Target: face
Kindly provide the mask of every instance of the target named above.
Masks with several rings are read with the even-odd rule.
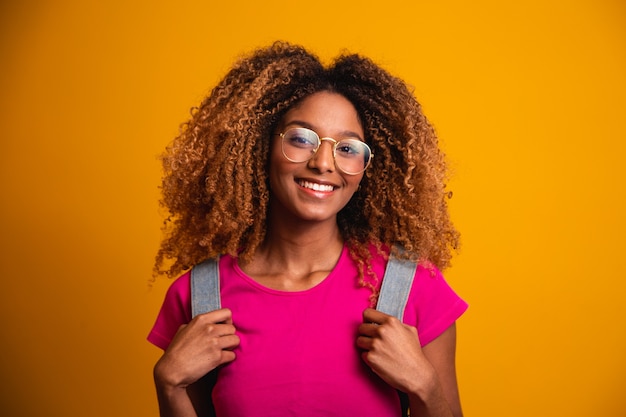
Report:
[[[320,138],[330,137],[337,141],[350,138],[356,138],[363,141],[364,133],[355,108],[343,95],[330,92],[318,92],[308,97],[287,112],[278,127],[273,138],[269,169],[272,198],[272,210],[278,211],[281,217],[289,215],[305,221],[336,221],[336,215],[348,202],[360,184],[363,174],[349,175],[336,168],[333,156],[333,141],[323,140],[317,152],[306,162],[292,162],[283,155],[280,134],[291,128],[308,128],[317,133]]]

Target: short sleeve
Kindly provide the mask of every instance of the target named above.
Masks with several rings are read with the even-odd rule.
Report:
[[[458,296],[445,280],[442,274],[436,267],[420,265],[417,269],[412,287],[404,314],[404,322],[417,328],[421,344],[425,346],[439,336],[457,320],[468,309],[468,304]]]
[[[191,320],[190,272],[187,272],[172,283],[167,292],[163,303],[154,325],[147,337],[148,341],[160,348],[164,350],[168,347],[181,325],[189,323]]]

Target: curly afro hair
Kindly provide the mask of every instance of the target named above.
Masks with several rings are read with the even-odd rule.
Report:
[[[321,91],[336,92],[346,97],[355,107],[362,123],[366,140],[375,156],[362,181],[360,189],[338,216],[338,225],[353,258],[360,267],[362,284],[374,287],[362,279],[372,274],[370,264],[372,244],[381,255],[400,247],[405,249],[396,255],[433,264],[440,269],[446,269],[460,237],[450,220],[447,207],[445,159],[433,128],[424,115],[412,92],[402,80],[393,76],[367,58],[354,54],[340,56],[326,68],[316,56],[299,46],[278,42],[269,47],[257,50],[239,61],[192,114],[163,156],[162,206],[169,212],[163,227],[165,235],[156,258],[155,273],[173,276],[208,258],[223,254],[238,255],[245,261],[250,259],[265,238],[270,195],[267,164],[272,133],[286,111],[311,94]]]

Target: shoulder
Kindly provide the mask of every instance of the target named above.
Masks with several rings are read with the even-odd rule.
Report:
[[[191,271],[187,271],[187,272],[175,279],[168,289],[166,293],[165,302],[169,301],[179,303],[184,305],[189,303],[191,296],[190,284],[191,282]]]
[[[434,285],[438,282],[446,283],[445,279],[441,271],[433,264],[429,262],[419,262],[416,269],[415,278],[416,281],[421,282],[426,285],[430,284]]]
[[[438,336],[457,320],[465,311],[468,307],[467,303],[455,292],[445,279],[440,270],[430,263],[421,263],[417,267],[404,316],[405,323],[417,327],[423,345],[427,344]]]
[[[187,272],[175,280],[170,286],[167,291],[162,305],[153,327],[147,337],[150,342],[163,349],[167,348],[170,342],[181,325],[188,323],[191,319],[191,309],[190,304],[191,300],[190,283],[190,272]]]
[[[410,299],[418,300],[422,303],[430,304],[435,303],[437,299],[446,297],[451,298],[458,297],[444,277],[441,271],[433,264],[426,262],[420,262],[417,266],[414,277],[413,284],[411,290]]]
[[[174,280],[167,291],[164,305],[167,303],[175,305],[178,309],[190,310],[192,294],[191,289],[191,269]],[[219,272],[222,279],[225,275],[227,277],[234,273],[234,265],[236,265],[236,258],[229,255],[222,255],[219,259]]]

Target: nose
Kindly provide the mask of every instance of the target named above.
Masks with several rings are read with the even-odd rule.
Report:
[[[334,140],[327,138],[321,138],[321,143],[315,154],[313,156],[309,161],[309,167],[317,170],[321,172],[333,172],[335,169],[335,163],[333,154]]]

